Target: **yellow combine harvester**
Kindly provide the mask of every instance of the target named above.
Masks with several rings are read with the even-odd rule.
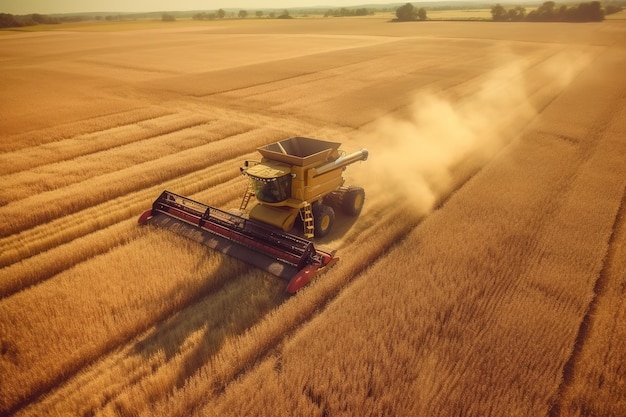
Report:
[[[286,290],[293,293],[310,281],[317,271],[338,261],[333,252],[316,248],[309,239],[327,235],[333,226],[335,218],[334,209],[340,209],[350,216],[358,216],[363,206],[365,196],[362,187],[344,187],[343,171],[347,165],[367,159],[369,153],[365,149],[346,155],[339,150],[340,143],[304,137],[293,137],[257,149],[263,158],[259,161],[246,161],[240,171],[250,179],[238,212],[226,212],[165,190],[139,220],[142,224],[152,220],[157,223],[165,223],[172,218],[207,232],[201,240],[204,244],[290,280]],[[304,238],[290,232],[297,221],[302,222]],[[248,210],[252,198],[257,202]]]
[[[259,162],[247,162],[241,170],[250,180],[250,186],[243,200],[240,208],[242,212],[246,210],[250,197],[256,197],[257,203],[249,212],[249,218],[273,225],[285,231],[290,231],[299,217],[304,226],[303,235],[308,238],[322,237],[328,234],[334,222],[334,212],[333,207],[342,209],[347,215],[358,216],[364,203],[364,189],[355,187],[343,188],[344,180],[341,172],[348,165],[358,161],[365,161],[369,155],[365,149],[343,157],[338,150],[340,143],[302,137],[294,137],[265,146],[257,149],[264,158]]]

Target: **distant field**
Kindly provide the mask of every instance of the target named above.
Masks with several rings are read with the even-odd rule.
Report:
[[[626,80],[623,76],[626,26],[621,20],[582,24],[442,22],[389,23],[386,16],[368,18],[159,22],[155,21],[63,25],[0,33],[0,124],[0,384],[0,415],[145,416],[338,416],[626,416],[626,303]],[[137,224],[137,218],[165,188],[224,209],[238,206],[246,183],[238,168],[244,160],[257,158],[256,148],[290,136],[309,136],[341,142],[346,152],[369,148],[370,158],[345,170],[348,183],[366,188],[365,208],[357,221],[339,216],[336,229],[319,243],[338,250],[339,263],[291,298],[284,293],[286,282],[207,248],[171,230]],[[489,13],[487,9],[458,12],[471,20]],[[431,19],[456,19],[454,12],[431,13]]]
[[[605,16],[605,19],[610,20],[626,20],[626,10],[622,10],[621,12],[616,13]]]

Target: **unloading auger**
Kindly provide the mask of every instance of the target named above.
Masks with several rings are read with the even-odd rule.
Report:
[[[208,246],[288,280],[287,291],[292,294],[305,285],[320,271],[331,266],[338,260],[334,251],[318,248],[309,238],[325,236],[331,230],[335,219],[334,208],[340,209],[350,216],[359,216],[364,202],[364,190],[359,187],[344,187],[343,171],[347,165],[368,159],[368,152],[364,149],[346,156],[338,150],[340,143],[302,137],[293,137],[257,149],[263,157],[260,161],[246,161],[240,172],[250,178],[239,209],[235,212],[227,212],[166,190],[154,202],[151,209],[144,212],[139,219],[140,224],[151,222],[166,226],[171,220],[181,223],[198,239]],[[297,220],[301,221],[303,228],[303,237],[290,232]],[[248,205],[254,197],[257,203],[248,211]],[[198,230],[204,232],[199,236],[193,232]]]

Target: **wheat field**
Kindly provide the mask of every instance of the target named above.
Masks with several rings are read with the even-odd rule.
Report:
[[[390,23],[384,18],[312,19],[62,25],[40,32],[0,32],[0,218],[0,416],[626,416],[626,303],[626,81],[622,75],[626,54],[626,23],[618,20],[580,25],[530,23],[450,22]],[[346,181],[366,189],[366,204],[358,220],[338,215],[335,230],[317,243],[337,250],[340,261],[292,297],[285,294],[286,282],[201,245],[180,230],[137,225],[137,217],[166,189],[223,209],[238,207],[246,184],[238,169],[245,159],[259,159],[255,148],[292,136],[308,136],[339,142],[348,153],[367,147],[371,158],[345,170]]]

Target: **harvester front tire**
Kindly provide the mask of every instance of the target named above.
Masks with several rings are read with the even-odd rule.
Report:
[[[363,188],[358,187],[354,187],[346,191],[342,203],[342,210],[348,215],[353,217],[357,217],[361,212],[365,199],[365,193]]]
[[[314,227],[314,231],[315,237],[323,237],[327,235],[333,227],[335,219],[335,214],[333,208],[329,206],[322,204],[315,204],[313,207]]]

